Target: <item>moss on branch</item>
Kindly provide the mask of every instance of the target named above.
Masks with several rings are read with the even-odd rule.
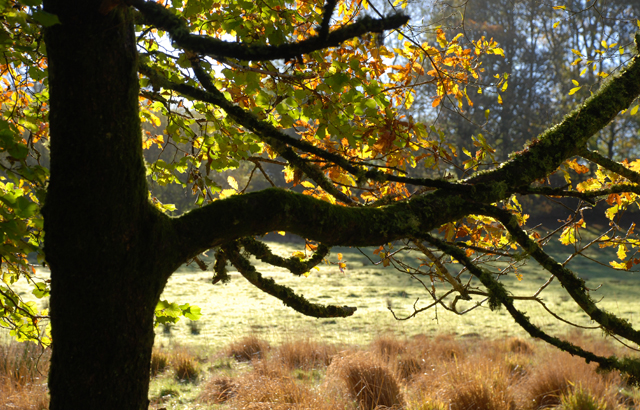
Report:
[[[358,309],[354,307],[344,306],[323,305],[312,303],[302,296],[298,295],[291,289],[285,286],[277,284],[272,278],[264,278],[247,259],[240,254],[239,248],[237,242],[231,242],[221,247],[226,257],[240,273],[244,277],[252,284],[264,292],[273,296],[279,299],[286,305],[307,316],[319,318],[347,317],[352,315]]]
[[[301,275],[308,272],[314,267],[318,265],[329,252],[330,248],[321,244],[311,258],[305,261],[294,256],[286,259],[272,253],[268,246],[264,243],[257,240],[251,237],[245,237],[238,240],[238,243],[247,251],[262,261],[271,265],[285,268],[295,275]]]
[[[466,180],[467,184],[477,184],[482,182],[501,181],[512,189],[529,185],[535,181],[544,178],[556,170],[566,159],[580,154],[588,140],[605,126],[623,110],[628,108],[631,104],[640,94],[640,56],[636,56],[622,72],[606,84],[583,104],[563,119],[560,124],[550,128],[540,135],[536,141],[495,170],[480,173]]]

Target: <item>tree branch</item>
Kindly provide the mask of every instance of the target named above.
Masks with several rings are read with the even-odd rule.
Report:
[[[264,262],[271,265],[285,268],[295,275],[301,275],[308,272],[314,267],[320,263],[329,252],[330,248],[321,244],[311,258],[305,261],[300,260],[298,257],[291,257],[286,259],[272,253],[268,246],[264,243],[257,240],[251,237],[244,237],[237,241],[245,250]]]
[[[589,150],[585,148],[578,154],[586,159],[603,167],[604,168],[616,173],[617,174],[622,176],[635,183],[640,183],[640,174],[630,169],[625,167],[621,164],[601,155],[598,152]]]
[[[589,295],[584,280],[580,279],[576,274],[559,263],[541,249],[537,243],[530,238],[519,226],[516,217],[507,211],[493,206],[482,205],[478,207],[478,213],[495,218],[503,225],[522,248],[529,254],[545,269],[554,275],[573,299],[590,318],[601,325],[606,332],[621,336],[635,343],[640,345],[640,333],[632,327],[630,323],[614,315],[599,308]]]
[[[340,307],[329,305],[328,306],[312,303],[303,297],[296,294],[289,288],[285,286],[277,284],[273,279],[263,277],[247,259],[240,254],[237,243],[233,242],[221,247],[227,258],[249,282],[264,292],[269,294],[281,300],[284,304],[305,315],[318,318],[347,317],[353,315],[357,308],[345,306]]]
[[[277,188],[271,188],[260,191],[231,197],[216,201],[171,220],[174,234],[169,238],[181,253],[181,260],[187,260],[206,250],[239,238],[274,231],[286,231],[327,245],[368,246],[378,245],[406,237],[417,237],[447,222],[454,221],[476,210],[477,204],[453,194],[444,193],[415,196],[409,200],[377,208],[339,206],[305,195]]]
[[[406,15],[397,14],[379,19],[364,17],[354,23],[340,28],[321,37],[323,30],[321,25],[321,34],[309,38],[303,41],[278,45],[252,44],[247,44],[240,42],[228,42],[211,37],[191,34],[189,28],[185,22],[166,8],[159,4],[152,1],[136,0],[129,0],[128,3],[138,9],[144,17],[145,22],[169,33],[175,46],[201,54],[217,57],[224,57],[247,61],[258,61],[282,59],[288,60],[304,54],[330,47],[336,47],[345,41],[372,32],[377,33],[398,28],[407,23],[409,19]],[[329,14],[325,7],[325,17]]]
[[[538,338],[569,353],[583,358],[588,362],[592,361],[598,363],[602,369],[607,370],[617,369],[628,374],[636,380],[640,379],[640,360],[632,358],[624,358],[620,360],[613,356],[608,358],[597,355],[569,342],[549,335],[533,324],[525,314],[516,309],[513,303],[513,298],[509,296],[503,284],[494,279],[492,275],[477,266],[465,255],[464,251],[453,245],[440,240],[427,234],[422,236],[425,240],[456,259],[468,269],[470,273],[477,277],[489,292],[489,307],[495,309],[503,305],[518,324],[533,337]]]
[[[581,106],[565,117],[561,123],[549,129],[539,136],[537,141],[521,152],[516,154],[512,159],[502,164],[498,169],[477,174],[466,180],[465,183],[474,184],[498,181],[505,187],[520,187],[529,185],[535,181],[544,178],[553,172],[567,159],[576,155],[581,155],[585,145],[592,136],[611,122],[622,110],[627,109],[630,105],[640,94],[640,56],[636,55],[631,61],[628,67],[603,86]],[[496,200],[482,201],[490,204]]]

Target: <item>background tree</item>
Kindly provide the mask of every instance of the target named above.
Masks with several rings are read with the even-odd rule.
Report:
[[[527,332],[571,353],[638,377],[638,361],[600,356],[552,336],[532,324],[515,306],[520,295],[510,295],[486,262],[497,256],[516,262],[530,257],[562,284],[580,308],[607,333],[637,344],[640,336],[631,324],[597,307],[584,281],[541,249],[548,240],[524,229],[526,218],[513,195],[546,194],[581,198],[589,202],[609,198],[611,218],[636,201],[639,162],[616,163],[586,148],[588,141],[640,95],[639,35],[624,69],[596,92],[594,96],[503,164],[459,181],[407,177],[408,169],[418,166],[440,171],[455,154],[438,133],[398,113],[415,99],[414,76],[428,74],[438,84],[433,101],[450,97],[468,105],[464,85],[477,76],[478,58],[484,54],[505,54],[495,41],[480,37],[466,50],[457,39],[439,31],[435,46],[412,39],[393,50],[402,58],[390,64],[395,54],[383,44],[386,33],[402,28],[409,19],[401,14],[363,18],[363,9],[376,15],[375,5],[364,2],[252,2],[174,1],[169,8],[151,1],[87,1],[4,2],[5,47],[13,52],[4,67],[6,76],[16,79],[5,90],[7,97],[19,92],[29,96],[3,108],[8,178],[24,181],[16,198],[5,198],[6,215],[34,223],[4,240],[20,243],[17,256],[38,245],[37,205],[40,170],[29,161],[29,130],[50,127],[50,175],[43,209],[46,260],[51,269],[51,314],[53,347],[50,378],[51,408],[146,408],[154,319],[175,308],[158,300],[168,278],[182,264],[213,248],[216,252],[214,283],[229,280],[225,269],[229,263],[250,282],[300,312],[317,317],[351,316],[356,308],[316,305],[257,272],[245,255],[250,254],[301,276],[322,260],[333,245],[374,246],[384,262],[392,260],[384,245],[402,240],[429,260],[430,270],[412,268],[410,275],[438,280],[449,289],[432,302],[455,310],[458,299],[485,302],[493,309],[503,306]],[[283,166],[286,181],[305,187],[304,193],[272,188],[246,194],[232,178],[226,191],[208,175],[237,166],[249,161],[260,174],[264,163]],[[197,193],[199,208],[174,219],[161,212],[168,208],[148,198],[147,173],[159,183],[178,183]],[[274,255],[255,237],[271,231],[286,231],[309,239],[310,257]],[[600,167],[597,175],[581,184],[558,189],[539,184],[562,165],[583,173],[577,154]],[[633,268],[638,242],[631,229],[622,233],[613,229],[597,239],[601,245],[623,247],[617,268]],[[35,333],[38,316],[7,291],[2,314],[27,319]],[[142,149],[152,144],[178,146],[174,160],[144,164]],[[558,233],[578,254],[586,247],[577,242],[582,223],[574,214]],[[142,133],[140,118],[157,123],[157,112],[168,118],[165,134]],[[492,151],[488,143],[479,144],[480,157]],[[18,329],[13,330],[26,339],[39,336]],[[465,269],[451,274],[452,260]],[[46,26],[43,38],[35,23]],[[179,311],[195,316],[188,305]],[[41,48],[44,38],[46,61]]]
[[[438,7],[421,12],[431,15],[450,33],[464,32],[468,42],[481,36],[494,39],[505,52],[505,56],[487,55],[482,60],[484,70],[474,87],[469,86],[469,94],[473,96],[473,106],[458,107],[457,101],[444,99],[436,109],[432,108],[433,87],[428,84],[422,87],[428,91],[419,93],[411,113],[425,121],[436,118],[447,137],[460,152],[464,149],[475,153],[473,141],[480,134],[495,150],[495,160],[502,161],[548,127],[548,121],[556,122],[573,109],[575,105],[603,82],[610,71],[625,61],[625,48],[637,27],[635,21],[640,12],[640,5],[623,1],[592,2],[572,1],[559,4],[544,3],[536,0],[508,1],[495,1],[491,0],[442,4]],[[596,134],[589,143],[590,149],[597,149],[609,158],[619,160],[636,155],[634,149],[638,136],[638,123],[634,116],[624,115],[616,118],[610,127]],[[453,168],[459,177],[474,170],[462,165],[468,156],[460,155],[453,158]]]

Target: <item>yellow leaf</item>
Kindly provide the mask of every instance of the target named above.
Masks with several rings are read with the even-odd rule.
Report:
[[[582,76],[585,74],[588,68],[589,67],[586,67],[582,70],[581,71],[579,75]]]
[[[576,80],[572,80],[572,82],[575,86],[579,86],[579,84]]]
[[[305,277],[309,277],[310,273],[310,271],[303,273],[304,278]]]
[[[234,177],[232,176],[228,176],[227,181],[230,186],[235,190],[238,191],[238,184]]]
[[[553,24],[553,29],[557,28],[559,26],[560,22],[561,21],[558,21]]]
[[[316,187],[309,181],[305,181],[301,182],[301,185],[307,188],[308,188],[312,189]]]
[[[633,107],[630,112],[630,115],[635,115],[637,113],[640,106],[640,105],[637,105]]]
[[[226,190],[222,190],[219,194],[219,198],[222,199],[238,194],[238,191],[233,189],[224,189]]]
[[[562,5],[564,6],[553,6],[553,9],[558,10],[566,10],[566,6]]]
[[[625,48],[621,47],[619,49],[619,54],[622,55],[624,54],[624,49]]]
[[[502,104],[503,103],[502,98],[499,94],[498,96],[498,99],[497,100],[499,104]]]
[[[603,47],[603,48],[607,49],[609,48],[606,41],[604,39],[603,41],[602,39],[601,44]]]
[[[338,253],[337,256],[339,261],[342,260],[343,256],[342,253]]]
[[[574,244],[576,240],[575,233],[575,228],[573,227],[566,227],[560,237],[560,242],[564,245]]]
[[[286,232],[284,231],[278,231],[277,233],[282,236],[285,236],[286,234]]]
[[[571,89],[568,94],[571,95],[575,94],[576,92],[582,88],[581,85],[580,87],[576,87]]]
[[[578,50],[572,49],[571,51],[575,54],[579,56],[580,57],[582,57],[582,55]]]
[[[626,250],[626,246],[622,244],[621,243],[618,247],[617,255],[620,260],[624,260],[626,258],[627,254]]]
[[[501,88],[501,91],[504,92],[506,91],[508,86],[508,82],[506,80]]]

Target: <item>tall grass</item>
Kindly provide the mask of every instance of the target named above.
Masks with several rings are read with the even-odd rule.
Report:
[[[329,345],[306,338],[290,340],[271,346],[267,342],[254,336],[243,338],[214,352],[197,351],[194,347],[180,345],[154,350],[152,360],[152,385],[150,396],[152,409],[170,408],[175,409],[209,408],[223,410],[246,409],[363,410],[397,409],[416,410],[538,410],[548,408],[567,410],[601,410],[640,409],[640,389],[630,385],[617,373],[596,373],[596,366],[531,340],[514,338],[499,340],[468,339],[458,340],[450,336],[401,338],[387,334],[379,337],[367,346],[341,346]],[[0,345],[0,410],[47,409],[46,373],[48,369],[48,352],[29,344]],[[617,347],[601,340],[587,339],[580,334],[571,334],[571,340],[603,355],[621,354]]]
[[[50,350],[44,350],[32,343],[12,343],[8,345],[0,345],[0,410],[39,410],[48,408],[48,398],[46,384],[50,354]]]

